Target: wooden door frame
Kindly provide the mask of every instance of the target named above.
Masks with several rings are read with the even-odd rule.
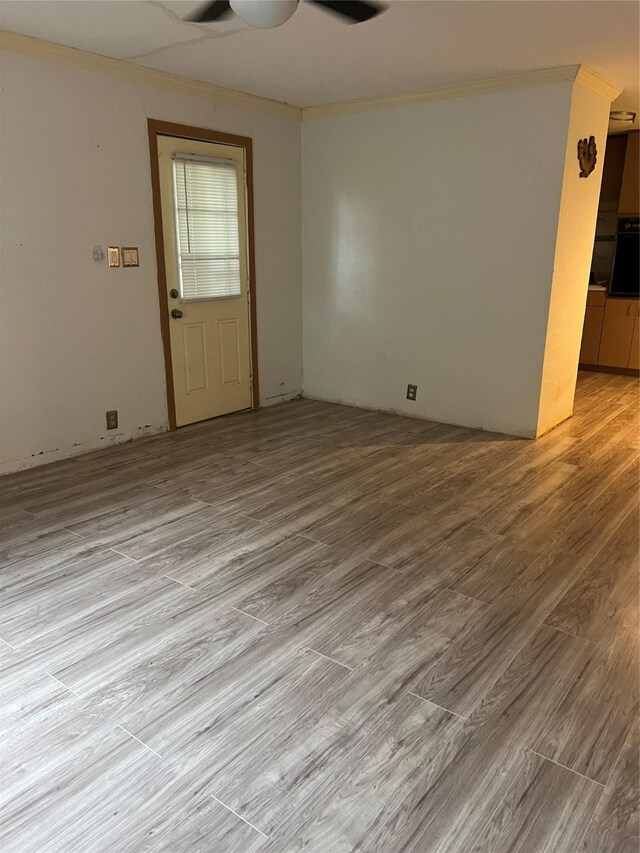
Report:
[[[249,317],[252,379],[251,404],[253,409],[259,408],[259,396],[255,275],[254,215],[252,138],[246,137],[153,119],[147,119],[148,128],[153,206],[160,319],[164,353],[169,426],[171,430],[177,429],[172,357],[171,353],[164,242],[157,140],[158,135],[230,145],[243,148],[246,173],[247,228],[249,287]]]

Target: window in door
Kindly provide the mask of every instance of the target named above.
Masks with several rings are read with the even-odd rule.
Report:
[[[182,301],[206,300],[241,296],[238,208],[238,191],[237,166],[234,161],[191,157],[187,155],[175,154],[173,165],[177,252],[180,294]]]

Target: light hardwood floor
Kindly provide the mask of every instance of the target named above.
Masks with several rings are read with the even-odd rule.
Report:
[[[146,851],[229,853],[472,853],[637,853],[638,838],[638,383],[630,377],[581,373],[574,418],[536,442],[305,400],[233,416],[0,479],[2,628],[2,849],[3,853]]]

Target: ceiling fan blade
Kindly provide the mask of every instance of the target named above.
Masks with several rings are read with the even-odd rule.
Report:
[[[364,2],[364,0],[311,0],[309,1],[339,15],[345,18],[351,23],[355,23],[364,22],[378,15],[386,9],[386,5],[381,3],[369,2]]]
[[[229,0],[213,0],[213,2],[209,2],[202,4],[190,15],[184,19],[191,22],[209,22],[219,20],[225,17],[232,13]]]

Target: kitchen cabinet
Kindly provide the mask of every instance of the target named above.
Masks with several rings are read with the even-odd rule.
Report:
[[[615,217],[617,215],[624,168],[627,143],[627,134],[608,135],[602,175],[602,180],[599,201],[599,213],[612,211]]]
[[[636,316],[631,345],[628,367],[636,370],[640,370],[640,304],[636,311]]]
[[[638,299],[608,298],[606,302],[597,364],[603,366],[628,368],[630,359],[633,336],[637,318],[639,303]]]
[[[620,216],[636,216],[640,214],[640,131],[632,131],[628,135],[618,210]]]
[[[579,361],[584,364],[597,365],[606,301],[606,292],[589,291],[588,295]]]
[[[640,300],[634,299],[611,297],[601,291],[589,291],[588,295],[579,361],[581,366],[594,369],[601,367],[606,370],[616,372],[616,367],[623,373],[631,370],[640,371]]]
[[[598,363],[599,349],[604,316],[604,307],[597,307],[587,306],[583,330],[583,334],[579,359],[581,363],[594,365]]]

